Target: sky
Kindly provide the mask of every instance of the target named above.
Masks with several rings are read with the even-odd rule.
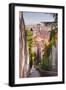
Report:
[[[23,12],[24,22],[25,20],[25,25],[32,25],[37,24],[41,22],[50,22],[54,21],[53,14],[40,12]]]

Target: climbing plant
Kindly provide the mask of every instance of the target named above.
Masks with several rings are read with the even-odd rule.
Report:
[[[31,69],[32,66],[32,62],[33,64],[32,59],[32,31],[28,30],[26,30],[26,34],[27,42],[27,46],[29,53],[29,65]]]
[[[51,69],[51,65],[49,63],[49,57],[51,52],[52,54],[52,48],[55,44],[55,36],[57,29],[56,27],[53,31],[53,28],[50,32],[50,35],[49,40],[47,45],[45,42],[44,47],[42,51],[43,54],[42,59],[40,63],[40,67],[43,69],[49,70],[50,67]]]

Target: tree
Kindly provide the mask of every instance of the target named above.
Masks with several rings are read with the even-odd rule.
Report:
[[[53,17],[55,22],[57,23],[58,21],[58,14],[57,13],[53,13]]]

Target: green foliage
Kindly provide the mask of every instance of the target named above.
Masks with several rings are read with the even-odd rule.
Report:
[[[49,44],[47,46],[45,43],[44,48],[42,51],[43,54],[42,59],[39,66],[40,66],[40,68],[47,70],[49,70],[50,67],[51,69],[51,67],[49,63],[49,57],[51,52],[52,54],[52,48],[54,44],[55,46],[55,31],[53,30],[52,29],[50,33],[50,37]]]
[[[45,64],[40,64],[40,68],[44,70],[49,70],[49,65],[44,63]]]
[[[28,48],[31,48],[32,46],[32,32],[27,30],[26,29],[27,35],[26,34],[27,38],[27,42]]]
[[[50,42],[51,48],[55,43],[55,30],[51,30],[50,35]]]
[[[51,50],[50,44],[47,46],[46,44],[44,50],[43,49],[43,54],[42,59],[40,63],[40,67],[43,69],[48,70],[49,68],[49,58]]]
[[[29,58],[30,68],[32,65],[32,32],[30,30],[26,30],[26,35],[27,41],[27,45],[29,52]]]
[[[48,64],[48,58],[44,57],[46,58],[42,58],[44,59],[40,61],[42,62],[39,63],[39,67],[44,70],[48,70],[52,67]]]

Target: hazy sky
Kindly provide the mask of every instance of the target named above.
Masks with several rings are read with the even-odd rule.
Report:
[[[38,23],[47,21],[48,22],[54,21],[53,14],[46,13],[38,12],[23,12],[23,15],[26,26],[27,25],[37,24]]]

